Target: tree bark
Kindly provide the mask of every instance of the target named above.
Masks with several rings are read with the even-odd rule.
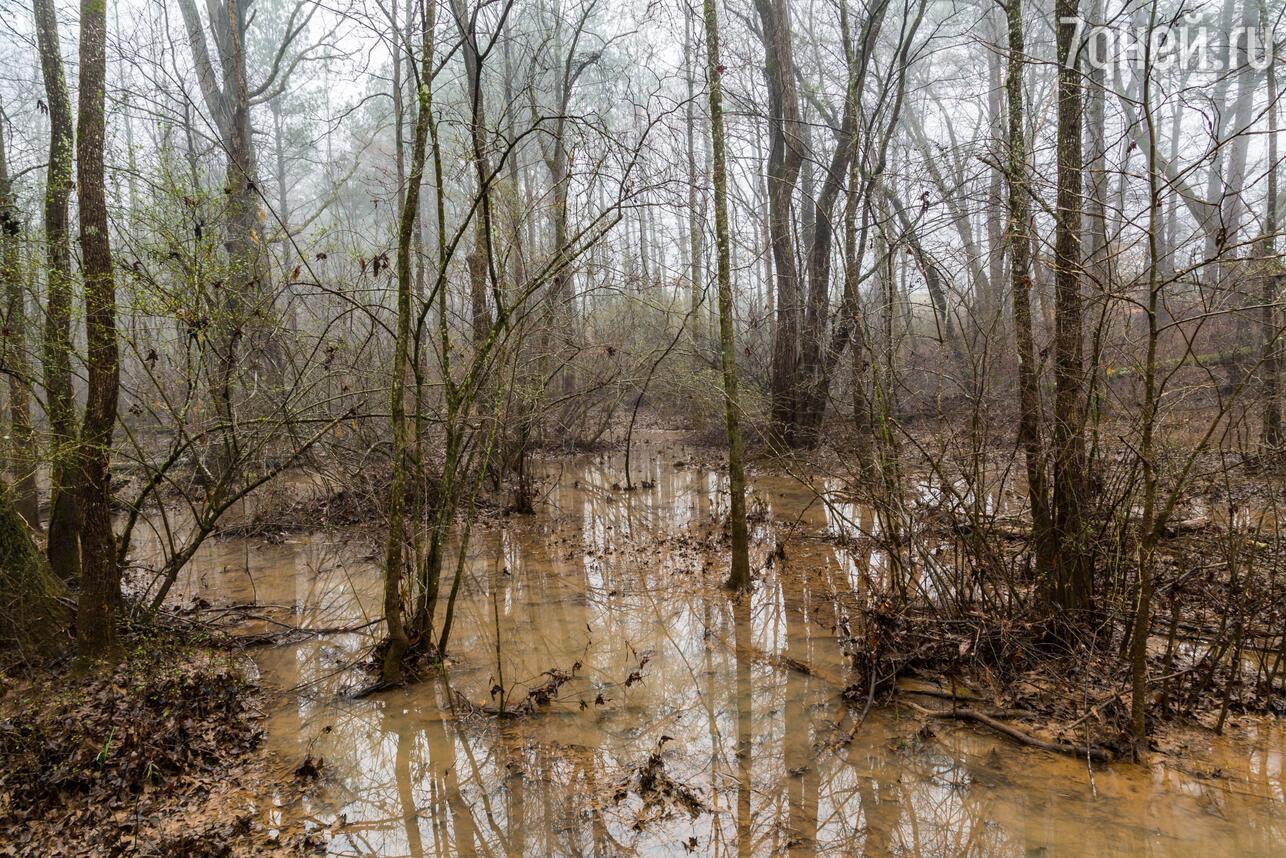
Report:
[[[1081,274],[1081,199],[1083,191],[1082,138],[1082,84],[1078,58],[1079,45],[1074,44],[1080,0],[1057,0],[1055,11],[1057,26],[1057,203],[1055,233],[1055,334],[1054,355],[1055,401],[1052,436],[1053,458],[1053,530],[1055,541],[1055,571],[1048,594],[1051,605],[1063,615],[1080,612],[1089,607],[1092,590],[1092,569],[1087,542],[1086,510],[1088,485],[1084,431],[1084,391]]]
[[[20,216],[8,170],[7,151],[3,128],[0,128],[0,300],[5,301],[0,342],[0,365],[8,376],[10,449],[8,465],[12,481],[13,504],[17,512],[33,530],[41,530],[37,479],[38,459],[31,412],[31,367],[28,354],[26,300],[19,252]]]
[[[75,415],[71,374],[71,330],[72,290],[68,206],[73,179],[72,164],[73,124],[70,103],[64,75],[53,0],[35,0],[36,30],[50,124],[50,136],[44,209],[47,277],[46,316],[42,354],[47,415],[50,429],[49,444],[51,507],[46,550],[53,573],[66,582],[75,581],[80,574],[80,517],[74,489]]]
[[[0,649],[14,651],[19,659],[31,662],[59,655],[70,616],[60,599],[64,594],[65,586],[52,572],[32,540],[29,530],[14,505],[9,487],[0,482]]]
[[[800,116],[791,34],[790,0],[755,0],[765,52],[765,73],[769,95],[769,127],[770,147],[767,171],[769,196],[769,231],[776,281],[776,325],[773,346],[771,411],[775,428],[787,443],[793,443],[796,419],[800,323],[800,288],[792,232],[791,205],[804,154],[799,132]]]
[[[82,659],[93,660],[111,656],[116,650],[115,610],[122,599],[111,513],[110,459],[119,388],[119,358],[116,328],[116,305],[104,178],[106,34],[106,0],[82,0],[80,30],[79,131],[76,143],[80,236],[85,283],[87,363],[87,401],[81,430],[79,499],[83,520],[82,543],[82,570],[77,619],[78,653]]]
[[[1024,111],[1024,87],[1025,43],[1021,0],[1008,0],[1008,58],[1006,88],[1008,107],[1007,173],[1008,185],[1008,233],[1011,262],[1011,297],[1018,365],[1019,411],[1018,438],[1024,452],[1029,499],[1032,517],[1032,535],[1038,580],[1048,581],[1053,572],[1053,559],[1045,453],[1041,430],[1041,399],[1031,311],[1030,237],[1028,233],[1030,214],[1028,200],[1029,186]]]
[[[410,451],[410,433],[405,411],[406,379],[411,367],[410,334],[412,313],[412,267],[411,252],[425,162],[431,105],[428,94],[432,75],[433,32],[426,24],[417,95],[417,110],[409,173],[400,215],[397,252],[397,324],[390,393],[390,408],[393,437],[393,468],[389,494],[389,529],[385,554],[384,607],[389,645],[384,657],[382,678],[385,683],[401,682],[401,664],[410,643],[403,617],[402,587],[405,541],[404,507]]]
[[[714,193],[721,367],[725,397],[725,419],[729,451],[730,520],[731,535],[731,566],[727,586],[736,590],[746,590],[750,585],[745,498],[745,480],[734,338],[725,133],[723,111],[719,32],[715,0],[703,0],[707,55],[708,97],[713,159],[712,166]]]

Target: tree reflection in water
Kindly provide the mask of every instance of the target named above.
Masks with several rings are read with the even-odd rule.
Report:
[[[921,734],[919,721],[877,706],[845,745],[855,717],[838,698],[847,676],[836,630],[854,623],[866,576],[881,574],[882,560],[816,537],[791,541],[788,559],[767,563],[776,523],[801,520],[807,534],[833,532],[842,519],[870,522],[868,511],[815,504],[808,488],[781,478],[758,479],[752,489],[770,518],[756,527],[756,588],[735,601],[718,587],[727,573],[721,519],[727,501],[717,472],[670,464],[691,459],[690,452],[658,444],[638,476],[653,488],[617,492],[619,461],[587,457],[556,474],[539,515],[475,526],[453,633],[453,662],[436,678],[360,701],[343,696],[362,679],[350,665],[379,634],[379,628],[267,649],[257,656],[267,683],[283,691],[268,726],[270,746],[289,763],[309,752],[326,759],[320,794],[306,806],[285,809],[286,817],[347,820],[331,844],[335,854],[423,855],[820,854],[1002,856],[1131,852],[1154,854],[1271,854],[1283,840],[1282,731],[1267,727],[1248,743],[1223,742],[1209,750],[1226,777],[1200,778],[1157,764],[1152,770],[1124,767],[1097,773],[1092,790],[1084,763],[1018,749],[960,725],[933,724],[936,735]],[[176,598],[202,597],[215,604],[256,600],[273,620],[311,627],[357,625],[379,615],[380,576],[359,545],[332,534],[276,546],[231,539],[209,544],[176,587]],[[696,791],[709,810],[692,816],[681,805],[647,807],[639,792],[639,771],[660,740],[666,777]],[[520,709],[528,691],[579,662],[575,678],[534,715],[498,721],[471,708],[492,704],[491,689],[503,673],[507,704]]]

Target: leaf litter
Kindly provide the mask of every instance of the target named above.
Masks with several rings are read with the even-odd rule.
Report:
[[[265,750],[256,705],[261,694],[238,660],[201,652],[180,658],[144,655],[91,677],[57,676],[0,697],[0,855],[192,856],[309,855],[324,850],[328,830],[318,826],[277,827],[281,807],[302,799],[306,779],[291,777]]]

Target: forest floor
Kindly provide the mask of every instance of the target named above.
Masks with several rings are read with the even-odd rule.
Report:
[[[0,701],[0,855],[49,855],[232,856],[313,854],[325,844],[320,833],[273,822],[263,811],[263,796],[287,802],[319,774],[315,769],[294,771],[265,751],[261,726],[263,701],[248,660],[222,651],[154,640],[133,642],[136,650],[111,672],[87,678],[64,672],[6,686]]]

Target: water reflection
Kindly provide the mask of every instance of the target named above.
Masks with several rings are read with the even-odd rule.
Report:
[[[884,855],[1281,854],[1283,732],[1267,726],[1244,745],[1206,743],[1196,754],[1222,768],[1217,778],[1166,766],[1089,772],[1082,762],[1017,749],[964,727],[935,723],[936,736],[894,711],[873,711],[859,729],[838,694],[848,679],[837,636],[856,620],[867,581],[885,564],[872,539],[814,539],[850,528],[870,536],[871,514],[837,494],[821,504],[807,488],[786,479],[756,480],[753,506],[761,512],[752,564],[763,573],[751,596],[731,600],[719,587],[727,572],[722,533],[726,494],[718,474],[687,465],[691,451],[660,443],[634,451],[640,475],[654,487],[622,493],[619,460],[596,456],[550,466],[551,489],[540,515],[477,527],[465,565],[449,670],[439,679],[362,701],[347,700],[342,693],[362,680],[349,665],[371,644],[378,629],[320,636],[258,653],[265,681],[283,692],[268,724],[270,746],[288,760],[322,756],[329,779],[319,799],[325,813],[347,820],[330,846],[338,855]],[[357,626],[379,611],[379,576],[363,543],[331,534],[275,546],[233,539],[210,544],[175,588],[175,600],[203,598],[215,606],[255,600],[260,618],[251,628]],[[497,720],[478,711],[484,706],[517,707],[556,670],[576,673],[534,717]],[[776,529],[799,520],[801,534],[783,558],[774,554]],[[670,791],[645,791],[645,771]]]

